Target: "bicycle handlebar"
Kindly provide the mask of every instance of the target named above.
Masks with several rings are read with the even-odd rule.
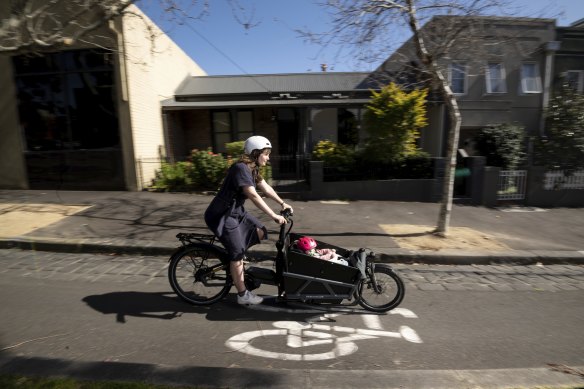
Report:
[[[280,231],[279,236],[278,243],[281,249],[283,247],[283,243],[285,239],[286,233],[286,225],[290,223],[287,234],[291,231],[293,225],[293,221],[292,218],[293,214],[291,210],[287,208],[281,211],[280,210],[280,215],[284,217],[286,220],[286,224],[281,224],[280,227]]]
[[[280,215],[284,217],[288,222],[293,215],[293,214],[290,208],[283,209],[285,210],[280,211]]]

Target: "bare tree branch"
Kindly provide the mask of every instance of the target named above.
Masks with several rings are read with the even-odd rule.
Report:
[[[47,1],[33,0],[9,0],[1,7],[3,18],[0,24],[0,53],[18,54],[18,53],[43,51],[55,47],[71,44],[82,37],[104,25],[110,20],[124,13],[127,8],[137,0],[51,0]]]
[[[107,25],[108,21],[120,16],[132,14],[128,7],[133,4],[148,3],[154,4],[160,11],[159,19],[174,25],[181,25],[190,20],[201,20],[210,13],[210,0],[72,0],[5,0],[6,2],[0,5],[0,14],[3,18],[0,22],[0,54],[13,54],[41,52],[73,44],[76,40],[97,45],[101,44],[86,36],[103,26]],[[260,22],[255,19],[255,7],[248,12],[247,8],[240,5],[239,0],[225,0],[231,7],[235,20],[248,30],[257,26]]]

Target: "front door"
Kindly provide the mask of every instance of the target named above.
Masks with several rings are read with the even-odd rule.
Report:
[[[276,164],[273,164],[274,170],[274,178],[281,179],[296,177],[298,171],[297,164],[298,143],[300,135],[299,130],[299,113],[297,108],[280,108],[277,115],[278,129],[278,160]]]

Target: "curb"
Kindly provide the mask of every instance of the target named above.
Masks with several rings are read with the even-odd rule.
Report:
[[[392,253],[380,253],[378,256],[382,262],[412,264],[419,263],[423,264],[446,265],[516,265],[520,266],[541,264],[542,265],[554,265],[563,264],[584,265],[584,252],[578,251],[527,250],[513,250],[496,252],[464,251],[463,250],[457,251],[452,250],[437,252],[429,251],[425,252],[421,251],[406,251],[398,249],[394,249]]]
[[[368,248],[374,252],[381,263],[423,264],[444,265],[516,265],[520,266],[541,264],[546,265],[570,264],[577,265],[584,265],[584,251],[525,250],[514,250],[495,252],[455,250],[431,251],[408,250],[397,248]],[[141,240],[111,239],[63,239],[43,237],[16,237],[14,238],[0,238],[0,249],[16,248],[26,250],[71,253],[104,253],[157,256],[169,256],[181,245],[177,240],[176,244]],[[275,256],[275,249],[268,250],[260,248],[250,250],[250,256],[257,256],[259,262],[269,260]],[[347,248],[354,250],[358,248]]]
[[[68,239],[46,238],[29,238],[17,237],[19,238],[0,239],[0,248],[4,249],[15,248],[26,250],[71,253],[102,253],[143,255],[162,256],[171,255],[180,245],[179,241],[175,244],[162,245],[158,242],[135,240],[132,241],[120,239],[82,239],[76,240]]]
[[[53,376],[64,376],[86,380],[129,382],[145,382],[175,386],[187,386],[245,388],[333,388],[338,389],[362,387],[375,388],[405,388],[412,387],[423,389],[499,388],[516,387],[524,388],[547,387],[580,387],[582,380],[580,376],[583,367],[569,367],[564,371],[549,367],[506,369],[472,370],[329,370],[303,369],[293,370],[281,369],[205,367],[201,366],[175,366],[129,362],[68,361],[60,359],[14,357],[0,359],[0,372],[11,374]]]

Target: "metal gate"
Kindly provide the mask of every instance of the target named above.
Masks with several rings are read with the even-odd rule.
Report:
[[[524,200],[526,195],[526,188],[527,170],[503,170],[500,171],[497,195],[497,200]]]

